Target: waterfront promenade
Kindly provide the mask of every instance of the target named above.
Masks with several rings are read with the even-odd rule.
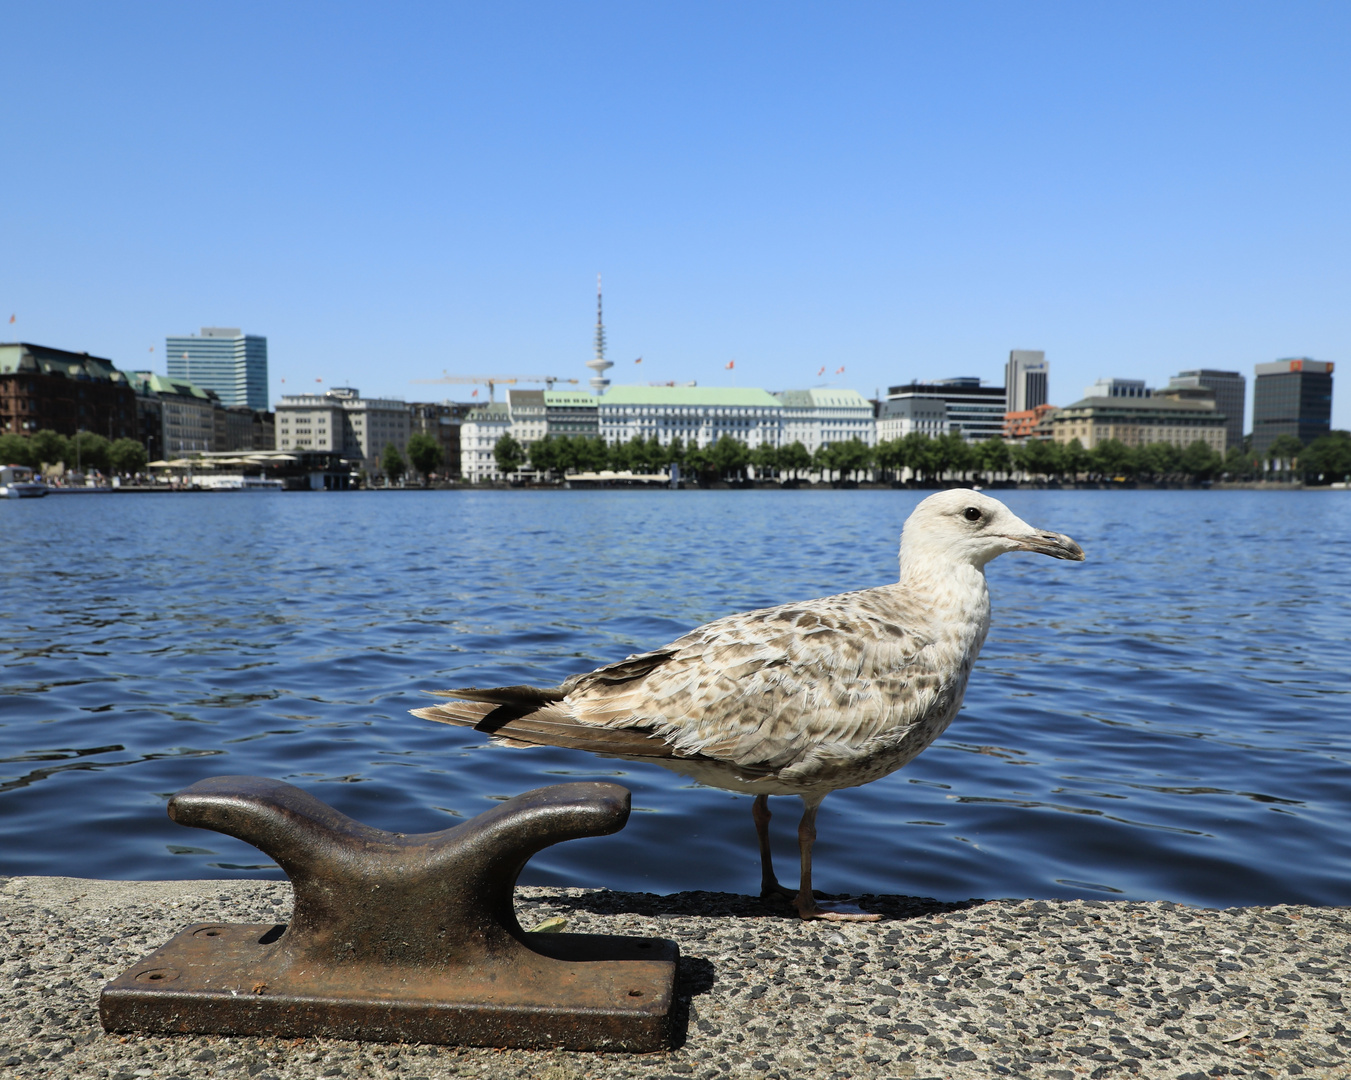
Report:
[[[1347,491],[1348,484],[1340,483],[1315,485],[1280,481],[1220,481],[1204,483],[1121,481],[1001,481],[979,485],[967,480],[955,480],[938,483],[862,481],[829,482],[764,480],[681,484],[681,490],[724,491],[728,490],[801,491],[860,490],[884,491],[893,490],[931,491],[975,486],[982,491],[1021,490],[1117,490],[1212,490],[1288,492],[1295,491]],[[574,489],[569,483],[479,483],[439,482],[424,487],[417,484],[352,488],[350,492],[479,491],[565,491]],[[216,489],[180,486],[125,484],[109,491],[119,494],[182,494],[203,493],[226,494],[258,494],[225,488]],[[578,485],[577,489],[611,488],[622,489],[629,487],[651,490],[668,490],[667,483],[635,483],[622,476]],[[309,489],[296,489],[291,493],[304,493]]]
[[[894,896],[864,898],[885,920],[872,924],[807,924],[769,910],[754,898],[721,893],[650,894],[547,888],[518,889],[519,918],[526,928],[562,915],[569,931],[653,935],[675,939],[683,952],[680,994],[689,1003],[685,1037],[671,1052],[635,1055],[364,1044],[336,1040],[206,1036],[132,1037],[103,1034],[96,1016],[100,987],[191,921],[285,921],[290,903],[289,884],[258,881],[116,882],[28,876],[0,882],[4,1007],[0,1017],[0,1062],[11,1076],[61,1078],[257,1077],[264,1080],[340,1077],[527,1077],[536,1080],[861,1078],[1119,1077],[1351,1076],[1351,1038],[1344,1001],[1346,956],[1351,955],[1351,910],[1297,905],[1206,910],[1169,903],[1011,900],[950,903]]]

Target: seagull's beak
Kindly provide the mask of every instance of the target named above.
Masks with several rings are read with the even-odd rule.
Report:
[[[1006,537],[1015,543],[1018,549],[1044,554],[1056,558],[1075,561],[1084,561],[1085,554],[1079,545],[1066,535],[1040,530],[1024,534]]]

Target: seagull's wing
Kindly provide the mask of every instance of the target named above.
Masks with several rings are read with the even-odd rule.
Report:
[[[437,692],[460,701],[413,711],[418,717],[475,728],[511,745],[554,745],[634,758],[703,758],[731,764],[746,774],[806,775],[903,742],[916,725],[951,710],[956,691],[922,606],[896,585],[728,616],[699,628],[664,647],[569,678],[559,687],[464,688]]]
[[[698,756],[732,763],[753,773],[848,761],[876,739],[900,740],[912,726],[947,705],[944,691],[951,681],[943,669],[925,616],[896,585],[729,616],[703,626],[656,652],[639,654],[564,682],[559,708],[582,725],[641,731],[661,737],[680,756]]]

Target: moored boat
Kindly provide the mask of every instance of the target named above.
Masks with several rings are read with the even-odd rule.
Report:
[[[46,496],[50,490],[44,482],[35,478],[33,469],[19,465],[0,466],[0,498],[29,498]]]
[[[222,474],[200,473],[193,479],[201,489],[223,491],[234,490],[257,491],[280,491],[285,488],[282,480],[235,474]]]

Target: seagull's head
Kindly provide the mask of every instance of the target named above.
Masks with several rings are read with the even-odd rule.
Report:
[[[901,560],[903,568],[910,560],[961,562],[980,568],[997,556],[1008,552],[1027,551],[1080,562],[1085,558],[1083,550],[1069,536],[1034,528],[1015,515],[1001,502],[979,492],[963,489],[954,489],[930,495],[916,507],[904,524],[901,540]]]

